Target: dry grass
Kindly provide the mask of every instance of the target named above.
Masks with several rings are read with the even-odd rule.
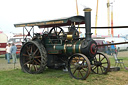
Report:
[[[11,62],[11,64],[7,64],[7,60],[4,58],[0,58],[0,69],[1,71],[6,70],[14,69],[14,64],[12,63],[12,59],[10,60]],[[21,69],[19,68],[21,68],[19,63],[19,59],[17,59],[17,63],[15,64],[15,68]]]

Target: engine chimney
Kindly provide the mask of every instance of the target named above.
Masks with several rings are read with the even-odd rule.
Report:
[[[87,8],[86,8],[82,11],[84,11],[85,17],[85,28],[86,26],[85,31],[86,31],[85,34],[87,42],[89,40],[91,40],[91,34],[92,36],[91,29],[91,10],[93,9]]]

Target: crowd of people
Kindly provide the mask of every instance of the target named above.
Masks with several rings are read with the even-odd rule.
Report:
[[[12,55],[13,63],[14,65],[16,62],[16,54],[17,48],[14,43],[10,44],[12,43],[8,43],[7,47],[6,45],[6,50],[7,62],[8,64],[12,63],[10,62],[10,58]]]
[[[107,45],[109,46],[105,46],[105,53],[107,53],[109,55],[117,54],[116,45]],[[108,42],[110,41],[106,41],[105,44],[113,44],[114,42],[115,41]]]

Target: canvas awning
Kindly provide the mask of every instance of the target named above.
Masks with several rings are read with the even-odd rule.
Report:
[[[78,24],[84,24],[85,23],[84,20],[84,16],[75,16],[71,17],[59,19],[51,20],[46,21],[34,22],[28,23],[14,24],[15,27],[23,27],[30,26],[28,27],[37,26],[40,28],[45,28],[57,26],[66,26],[70,25],[75,22],[76,26]]]

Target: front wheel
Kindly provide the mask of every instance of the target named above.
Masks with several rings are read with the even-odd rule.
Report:
[[[69,60],[68,65],[68,70],[70,74],[73,78],[78,79],[84,80],[89,76],[91,69],[90,61],[88,59],[85,55],[78,53],[73,55],[72,55]]]
[[[108,70],[109,72],[110,66],[110,62],[109,58],[102,53],[101,52],[97,52],[96,56],[94,57],[94,61],[92,63],[92,68],[91,69],[93,73],[98,74],[107,74]]]

